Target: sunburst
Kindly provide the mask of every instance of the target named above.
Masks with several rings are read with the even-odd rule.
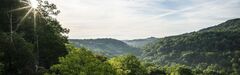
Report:
[[[31,13],[33,13],[34,19],[33,17],[34,21],[33,19],[34,23],[33,26],[34,24],[34,32],[36,29],[36,23],[37,25],[36,21],[37,13],[40,13],[41,16],[41,14],[38,7],[40,6],[38,5],[40,5],[38,0],[20,0],[20,2],[26,4],[26,6],[25,6],[8,11],[11,12],[9,13],[16,12],[26,9],[29,9],[26,14],[22,17],[20,21],[17,25],[17,26],[14,31],[17,31],[19,27],[25,20],[30,14]]]
[[[37,0],[29,0],[30,2],[31,7],[35,9],[37,8],[39,4]]]

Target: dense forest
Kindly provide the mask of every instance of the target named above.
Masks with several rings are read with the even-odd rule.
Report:
[[[240,44],[239,46],[240,40],[240,31],[239,33],[240,27],[240,19],[232,19],[218,25],[200,30],[196,32],[193,32],[175,36],[171,36],[159,39],[158,42],[149,44],[143,49],[143,59],[149,62],[164,66],[165,65],[183,64],[199,70],[208,69],[211,67],[213,73],[220,74],[236,74],[236,75],[240,73],[240,64],[239,66],[240,60]]]
[[[200,31],[162,38],[157,39],[153,37],[154,41],[148,42],[144,42],[144,47],[140,41],[141,48],[135,48],[137,45],[130,45],[125,42],[113,39],[77,40],[70,40],[70,42],[76,41],[73,45],[69,43],[68,36],[64,36],[71,30],[62,27],[58,20],[52,17],[52,15],[56,16],[60,13],[55,4],[50,3],[47,1],[38,0],[38,6],[36,7],[32,6],[28,0],[1,0],[0,3],[0,75],[240,75],[240,53],[239,49],[240,37],[240,19],[233,19],[225,22],[219,25],[200,30]],[[122,53],[110,57],[95,53],[97,50],[112,52],[123,51]],[[138,44],[135,41],[134,44]],[[140,51],[143,51],[142,55]]]

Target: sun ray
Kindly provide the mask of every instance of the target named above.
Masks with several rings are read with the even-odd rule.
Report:
[[[43,17],[45,16],[39,11],[41,10],[37,10],[42,18],[45,20],[47,20]]]
[[[43,14],[41,13],[40,14],[43,18]],[[39,12],[41,11],[37,10],[35,10]]]
[[[29,5],[29,2],[21,0],[19,1],[22,3],[24,3]]]
[[[23,7],[11,10],[8,12],[12,12],[19,11],[25,9],[31,8],[31,6],[26,6],[24,7]]]
[[[34,32],[36,32],[37,23],[36,22],[37,11],[35,9],[34,12]]]
[[[29,9],[29,10],[20,21],[17,25],[17,28],[14,30],[17,31],[19,27],[29,14],[32,12],[33,8]]]

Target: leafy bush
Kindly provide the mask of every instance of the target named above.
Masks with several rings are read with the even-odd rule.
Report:
[[[68,45],[68,54],[66,56],[62,57],[59,58],[59,62],[61,63],[53,65],[50,70],[52,70],[47,74],[51,74],[53,75],[57,74],[64,75],[114,75],[115,73],[115,72],[110,65],[105,62],[103,62],[95,57],[90,51],[88,51],[84,48],[77,48]]]
[[[145,69],[141,64],[141,63],[135,56],[131,55],[122,55],[120,56],[114,57],[109,60],[108,59],[108,63],[110,63],[110,64],[114,69],[116,71],[117,75],[145,75],[146,71]]]

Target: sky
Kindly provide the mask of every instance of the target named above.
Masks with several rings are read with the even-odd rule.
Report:
[[[158,37],[158,38],[186,33],[200,30],[200,29],[216,25],[230,19],[240,18],[240,0],[48,0],[57,5],[58,9],[62,12],[56,17],[59,20],[63,27],[70,29],[70,33],[66,35],[68,35],[70,39],[84,39],[107,38],[113,38],[122,40],[131,39],[137,39],[151,37]]]

